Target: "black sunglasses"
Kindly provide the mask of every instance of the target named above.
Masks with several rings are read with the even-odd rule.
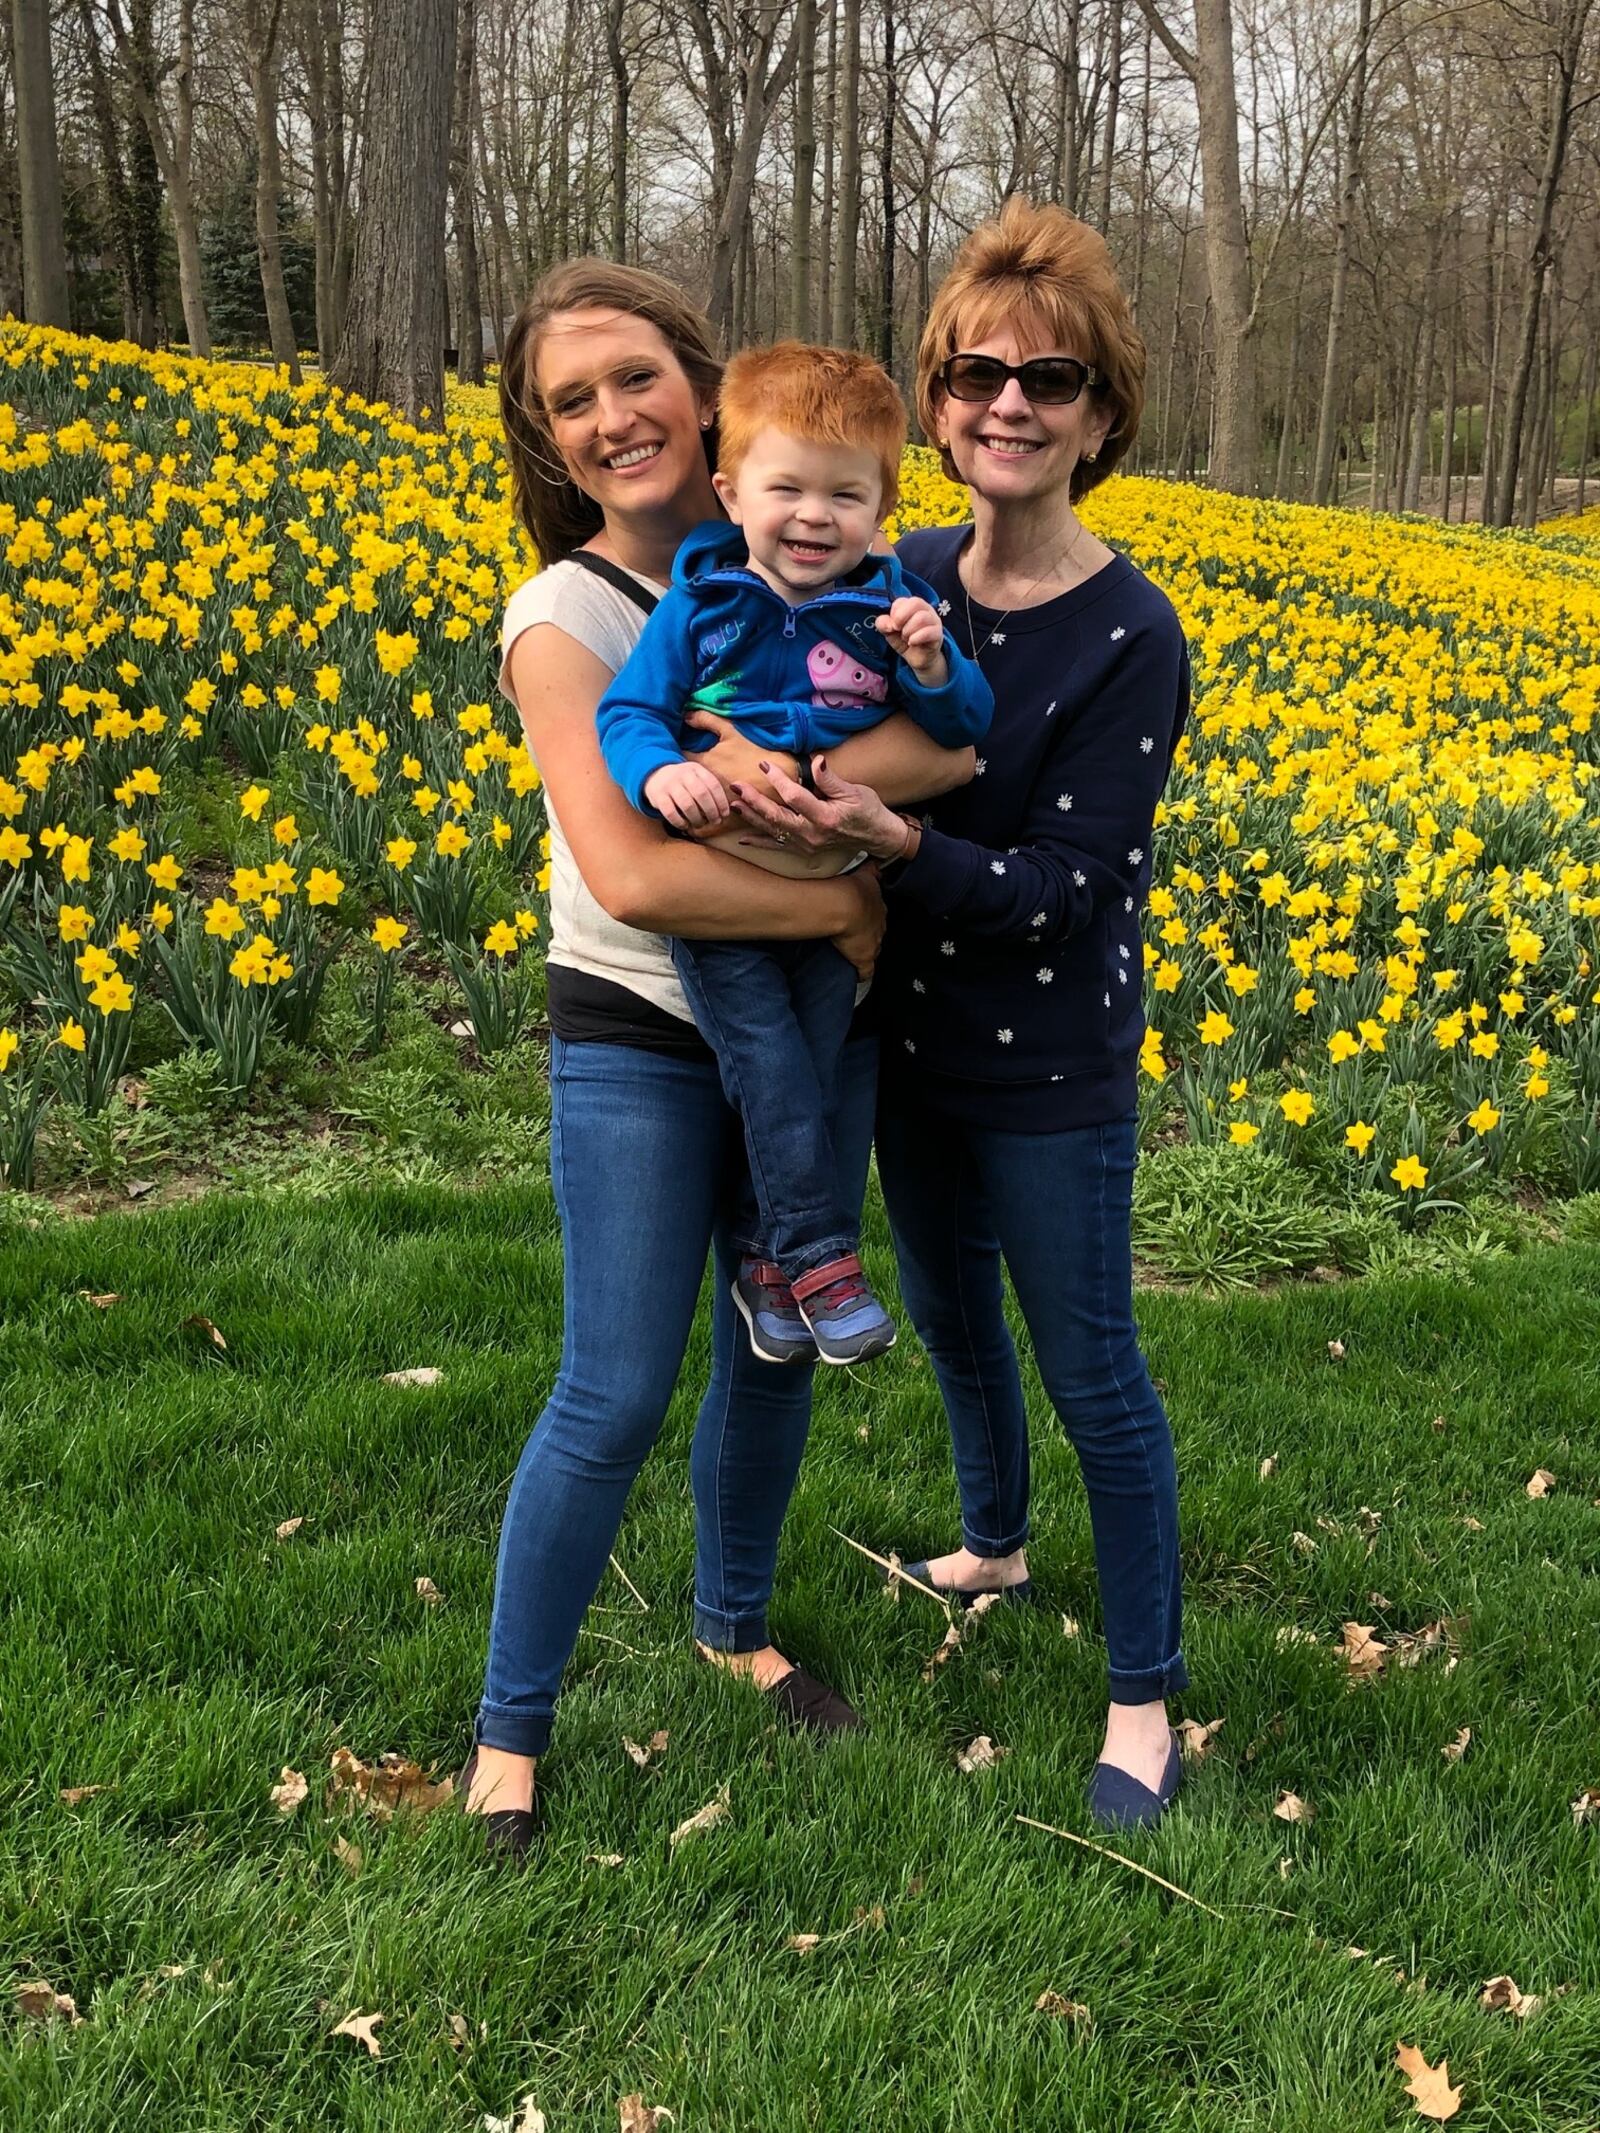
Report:
[[[1035,405],[1066,405],[1075,401],[1086,386],[1098,390],[1108,382],[1100,372],[1074,358],[1055,356],[1037,357],[1015,367],[985,355],[960,353],[945,360],[939,375],[947,393],[957,400],[974,403],[991,401],[999,396],[1009,379],[1017,379],[1026,398]]]

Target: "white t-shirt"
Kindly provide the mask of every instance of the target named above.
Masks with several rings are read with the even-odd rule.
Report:
[[[546,961],[608,980],[684,1022],[693,1020],[663,937],[619,923],[594,899],[576,866],[547,790],[546,800],[550,834],[550,934]],[[502,633],[501,692],[515,705],[509,668],[512,647],[528,629],[551,624],[592,652],[614,675],[626,663],[646,619],[642,610],[623,593],[574,562],[562,561],[547,568],[518,588],[507,602]],[[635,572],[639,586],[660,598],[668,588]]]

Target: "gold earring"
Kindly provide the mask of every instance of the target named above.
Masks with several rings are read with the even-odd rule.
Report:
[[[1085,462],[1092,465],[1097,459],[1098,455],[1097,451],[1089,451],[1083,455]]]

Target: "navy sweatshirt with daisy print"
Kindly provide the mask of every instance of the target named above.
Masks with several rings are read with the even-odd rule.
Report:
[[[934,587],[946,630],[963,652],[978,659],[996,704],[972,782],[931,805],[916,857],[883,873],[891,917],[876,986],[885,1086],[945,1115],[997,1128],[1038,1133],[1109,1122],[1134,1110],[1143,1021],[1140,913],[1149,888],[1153,819],[1190,705],[1190,662],[1181,624],[1168,598],[1121,554],[1064,595],[1005,615],[967,600],[957,562],[973,531],[970,526],[916,530],[897,545],[903,565]]]

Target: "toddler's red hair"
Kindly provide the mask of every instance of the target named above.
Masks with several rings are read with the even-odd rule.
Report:
[[[723,373],[718,406],[719,472],[734,478],[756,435],[767,426],[806,442],[848,446],[872,452],[878,460],[883,484],[881,516],[887,517],[897,504],[900,457],[908,435],[908,416],[900,391],[881,364],[860,352],[787,340],[765,347],[742,350],[729,361]]]

